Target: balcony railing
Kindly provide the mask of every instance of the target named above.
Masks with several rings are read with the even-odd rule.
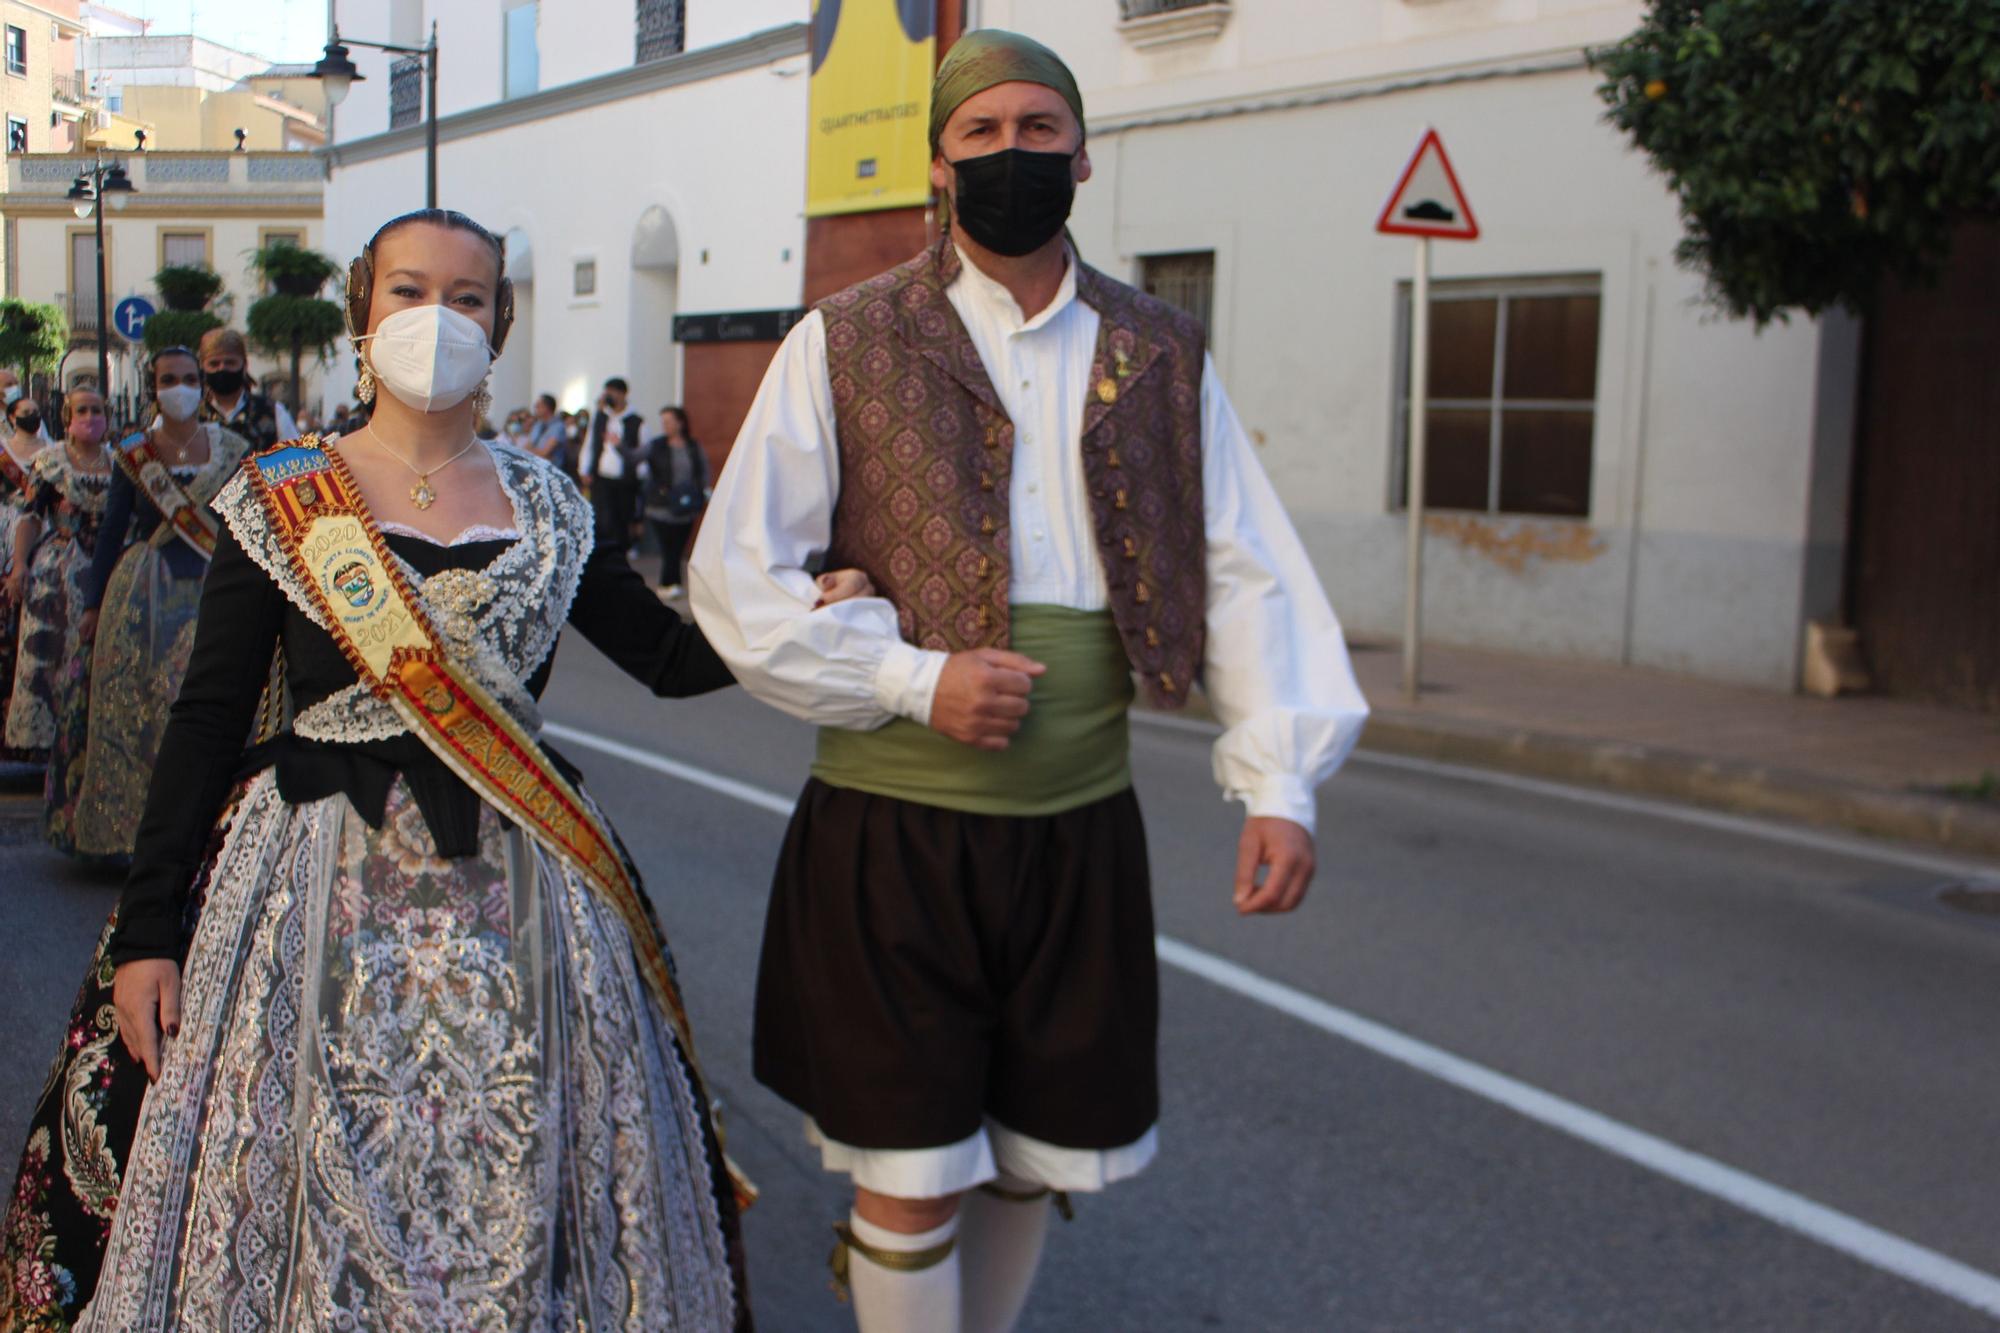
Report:
[[[57,101],[80,107],[88,104],[88,92],[86,76],[81,73],[66,73],[54,73],[51,77],[53,98]]]
[[[1172,11],[1227,3],[1227,0],[1119,0],[1120,18],[1126,20],[1141,18]]]
[[[98,301],[95,292],[57,294],[55,302],[64,312],[72,339],[81,338],[95,338],[99,327]]]

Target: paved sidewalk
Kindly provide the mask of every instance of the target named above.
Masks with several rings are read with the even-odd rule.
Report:
[[[1887,698],[1852,695],[1830,700],[1723,685],[1661,671],[1549,660],[1496,652],[1426,645],[1423,698],[1412,706],[1400,694],[1401,656],[1396,642],[1364,641],[1354,644],[1355,669],[1375,711],[1362,745],[1690,801],[1737,812],[1783,817],[1934,844],[1980,855],[2000,856],[2000,798],[1989,790],[2000,777],[2000,717]],[[1989,793],[1983,800],[1969,793],[1984,780]]]

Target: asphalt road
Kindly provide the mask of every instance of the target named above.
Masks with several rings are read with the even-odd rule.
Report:
[[[1238,813],[1218,800],[1197,730],[1136,727],[1134,762],[1150,828],[1160,932],[1190,951],[1254,973],[1247,996],[1174,966],[1163,970],[1163,1156],[1141,1179],[1081,1203],[1076,1222],[1056,1229],[1026,1327],[1038,1330],[1996,1330],[2000,1321],[1938,1288],[2000,1300],[2000,1043],[2000,919],[1958,915],[1935,901],[1950,867],[1821,839],[1794,840],[1364,755],[1321,794],[1321,878],[1302,913],[1285,920],[1239,921],[1227,903]],[[707,1070],[727,1108],[733,1151],[765,1193],[748,1220],[754,1300],[767,1330],[851,1327],[827,1291],[824,1260],[845,1193],[801,1141],[798,1116],[749,1077],[750,998],[764,898],[783,819],[761,805],[562,739],[640,860],[677,952]],[[111,890],[0,822],[0,874],[11,935],[1,965],[0,1155],[12,1156]],[[652,702],[574,637],[565,644],[545,710],[553,722],[789,797],[804,779],[810,732],[736,694],[680,703]],[[1744,1178],[1780,1200],[1786,1225],[1725,1200]],[[1479,1066],[1471,1088],[1437,1077],[1433,1047]],[[1325,1030],[1327,1013],[1387,1031],[1372,1047]],[[1494,1099],[1543,1097],[1555,1108],[1535,1120]],[[1640,1144],[1622,1157],[1584,1140],[1592,1135]],[[1701,1155],[1696,1169],[1672,1169],[1674,1148]]]

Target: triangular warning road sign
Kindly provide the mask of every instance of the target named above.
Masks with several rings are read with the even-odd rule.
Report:
[[[1430,128],[1424,136],[1376,223],[1377,232],[1465,240],[1477,239],[1481,232],[1436,130]]]

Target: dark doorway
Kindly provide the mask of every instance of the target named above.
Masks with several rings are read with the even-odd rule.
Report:
[[[1982,220],[1959,227],[1949,264],[1935,287],[1886,283],[1867,327],[1861,433],[1857,458],[1850,610],[1877,685],[1887,692],[2000,713],[2000,300],[2000,221]]]

